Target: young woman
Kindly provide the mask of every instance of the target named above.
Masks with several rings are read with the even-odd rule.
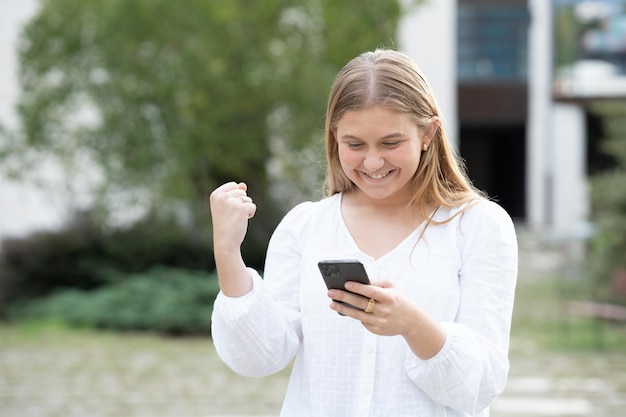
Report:
[[[281,416],[381,416],[487,416],[490,403],[502,392],[507,378],[509,334],[517,273],[517,245],[513,222],[504,210],[472,187],[448,142],[433,94],[415,63],[404,54],[390,50],[378,50],[355,57],[338,74],[329,97],[326,126],[327,198],[317,202],[304,202],[289,211],[270,239],[263,279],[242,260],[240,246],[257,207],[246,194],[246,184],[231,182],[218,187],[210,196],[214,233],[214,251],[221,291],[215,303],[212,328],[215,346],[222,360],[236,372],[249,376],[263,376],[278,372],[295,360]],[[373,285],[349,282],[344,290],[327,290],[316,263],[328,259],[356,259],[363,263]]]

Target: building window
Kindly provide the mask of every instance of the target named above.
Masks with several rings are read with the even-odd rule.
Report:
[[[458,48],[457,65],[458,77],[460,81],[525,81],[527,76],[528,38],[529,14],[527,4],[471,4],[467,3],[458,4],[457,25]]]

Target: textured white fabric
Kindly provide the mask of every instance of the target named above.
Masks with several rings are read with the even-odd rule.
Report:
[[[303,202],[288,213],[275,231],[269,245],[263,280],[254,270],[248,269],[254,281],[254,290],[241,298],[230,298],[220,294],[215,302],[212,327],[215,346],[222,360],[237,373],[248,376],[264,376],[280,371],[295,359],[281,417],[335,416],[339,417],[448,416],[489,416],[488,406],[504,388],[508,371],[508,346],[517,270],[517,244],[514,227],[508,214],[494,202],[480,202],[447,224],[427,227],[422,239],[417,241],[424,223],[392,251],[377,260],[359,250],[344,224],[340,209],[341,193],[318,202]],[[413,354],[402,337],[377,336],[367,331],[358,321],[339,315],[330,309],[326,288],[316,264],[322,259],[359,259],[372,279],[390,279],[423,309],[444,326],[447,332],[446,342],[438,354],[429,360],[421,360]],[[439,209],[435,215],[438,220],[448,218],[455,210]]]

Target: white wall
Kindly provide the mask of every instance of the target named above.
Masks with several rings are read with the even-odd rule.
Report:
[[[586,134],[585,115],[583,110],[579,105],[558,103],[552,100],[552,26],[551,3],[544,0],[529,0],[531,19],[529,38],[529,101],[527,128],[527,160],[526,173],[527,223],[532,229],[544,231],[544,235],[552,239],[564,240],[583,237],[587,233],[586,228],[589,204],[588,199],[586,167]]]
[[[554,103],[552,110],[553,139],[552,158],[552,173],[554,188],[553,192],[552,219],[549,231],[554,237],[562,240],[579,239],[587,236],[586,223],[589,211],[586,166],[586,128],[584,111],[579,105]]]
[[[33,229],[50,228],[57,226],[64,219],[65,211],[60,201],[56,200],[54,196],[29,183],[12,181],[3,176],[0,166],[0,239],[7,236],[20,235]],[[17,124],[14,106],[19,93],[19,89],[17,76],[18,68],[16,49],[19,32],[27,20],[34,15],[38,6],[38,0],[21,0],[17,1],[1,0],[0,5],[0,122],[14,129]],[[44,176],[51,177],[53,173],[43,172]]]
[[[13,110],[13,104],[18,95],[17,76],[17,58],[15,49],[17,45],[17,39],[22,26],[36,11],[37,0],[26,0],[14,1],[2,0],[0,3],[0,119],[5,124],[15,125],[15,116]]]
[[[541,229],[549,220],[551,208],[549,198],[552,181],[550,169],[551,117],[552,104],[551,99],[551,63],[552,49],[550,40],[552,36],[551,11],[551,3],[544,0],[529,0],[530,15],[529,46],[528,114],[526,140],[526,201],[527,223],[532,229]]]
[[[408,54],[421,68],[436,97],[443,116],[447,131],[453,143],[458,144],[456,60],[456,0],[427,0],[402,20],[399,29],[398,37],[399,49]]]

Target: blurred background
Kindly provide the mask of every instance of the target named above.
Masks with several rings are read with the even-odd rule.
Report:
[[[277,415],[289,371],[261,380],[238,378],[215,357],[210,338],[210,313],[218,290],[211,249],[211,227],[206,208],[207,193],[227,180],[245,181],[258,208],[243,249],[247,263],[261,271],[268,238],[283,214],[300,201],[321,198],[323,176],[323,130],[327,93],[337,71],[352,57],[380,46],[404,50],[421,66],[438,99],[446,125],[475,185],[496,199],[514,218],[520,242],[520,273],[511,347],[511,380],[503,396],[493,405],[493,416],[623,416],[626,397],[626,0],[344,0],[194,1],[133,0],[0,0],[0,416],[146,416]]]

